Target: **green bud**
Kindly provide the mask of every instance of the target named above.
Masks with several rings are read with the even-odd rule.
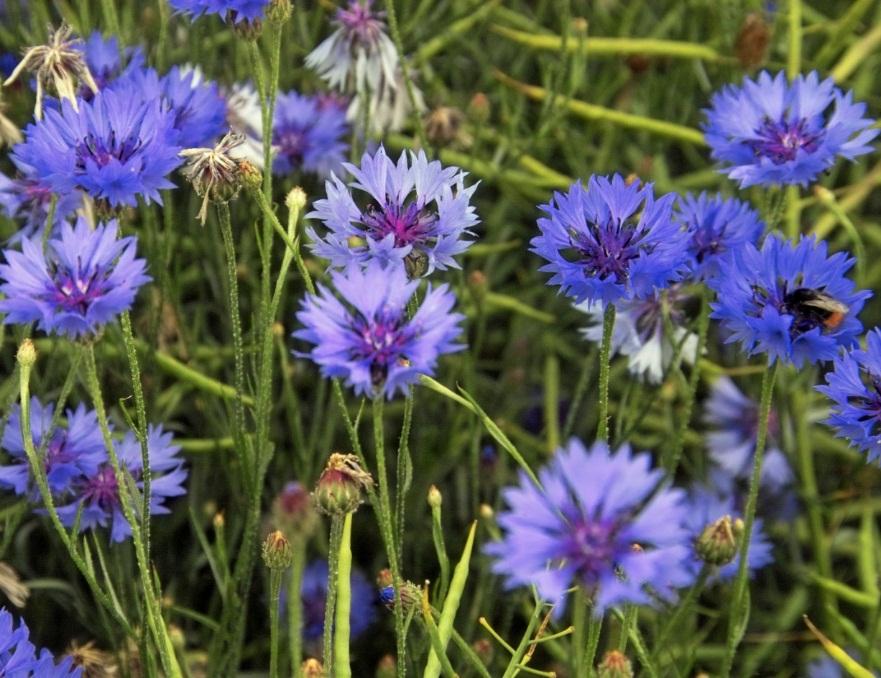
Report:
[[[285,23],[292,15],[293,8],[291,0],[271,0],[270,4],[267,10],[267,19],[271,22],[279,24]]]
[[[727,515],[711,523],[703,531],[694,546],[698,555],[706,564],[720,566],[725,565],[733,561],[737,553],[741,536],[744,528],[742,519],[732,520],[731,516]]]
[[[321,511],[329,515],[336,515],[341,516],[356,510],[363,500],[363,493],[372,487],[373,483],[372,476],[361,469],[357,456],[335,453],[330,456],[326,467],[319,479],[314,495],[315,503]]]
[[[301,664],[298,674],[299,678],[324,678],[326,675],[324,668],[320,661],[314,658],[309,658]]]
[[[289,210],[302,210],[305,206],[307,202],[307,196],[304,190],[300,187],[296,186],[289,191],[285,199],[285,203]]]
[[[17,352],[17,360],[20,366],[24,368],[32,367],[35,363],[37,358],[37,353],[33,342],[29,339],[25,339],[21,344]]]
[[[597,668],[597,672],[598,678],[632,678],[633,674],[632,666],[630,660],[623,654],[615,649],[606,653],[602,661]]]
[[[440,508],[442,504],[442,495],[438,488],[435,485],[431,485],[429,489],[427,497],[427,501],[430,507],[435,508]]]
[[[263,177],[261,171],[251,162],[247,160],[238,160],[238,168],[243,185],[250,190],[262,190],[262,185]]]
[[[397,674],[397,664],[394,656],[387,654],[382,657],[377,665],[375,676],[375,678],[394,678]]]
[[[268,535],[263,543],[262,550],[262,557],[265,564],[269,569],[276,570],[285,569],[291,565],[293,558],[293,550],[290,543],[281,531],[277,530]]]

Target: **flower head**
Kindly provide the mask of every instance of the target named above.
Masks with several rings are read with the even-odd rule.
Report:
[[[98,89],[81,50],[82,40],[73,36],[72,28],[63,24],[58,30],[50,30],[48,44],[29,47],[20,63],[2,85],[7,86],[16,80],[24,70],[30,70],[36,74],[37,93],[35,108],[35,118],[41,120],[43,113],[43,91],[50,86],[55,90],[60,98],[68,101],[75,111],[78,107],[77,90],[80,83],[96,93]]]
[[[723,517],[728,516],[734,520],[742,519],[732,496],[720,497],[716,492],[701,486],[695,486],[690,490],[688,500],[688,510],[686,514],[686,525],[694,542],[700,539],[707,526]],[[756,518],[751,532],[748,559],[748,570],[751,576],[759,569],[773,562],[772,547],[763,530],[763,521]],[[739,551],[731,561],[718,568],[714,578],[724,582],[735,577],[739,567],[740,556]],[[691,569],[696,577],[703,564],[697,552],[692,550]]]
[[[50,651],[44,649],[39,652],[29,640],[30,631],[23,620],[19,620],[17,625],[11,613],[4,608],[0,608],[0,676],[11,678],[26,678],[30,676],[38,676],[42,678],[79,678],[82,674],[81,669],[74,667],[70,658],[66,658],[57,665]]]
[[[520,484],[503,491],[509,509],[499,514],[498,522],[504,533],[503,540],[490,544],[485,550],[494,558],[493,571],[506,577],[507,586],[535,585],[541,598],[556,605],[556,615],[563,613],[565,592],[574,585],[582,586],[592,600],[596,615],[613,606],[625,603],[650,604],[656,597],[671,598],[674,588],[692,582],[690,537],[685,526],[687,508],[684,491],[673,489],[655,490],[664,473],[652,468],[649,454],[633,454],[626,444],[613,453],[606,444],[597,442],[588,450],[578,439],[572,439],[540,473],[541,490],[521,472]]]
[[[375,261],[363,269],[353,265],[345,273],[331,272],[332,284],[345,303],[320,284],[318,294],[306,296],[296,317],[304,327],[292,335],[315,346],[306,355],[319,365],[325,377],[340,377],[360,395],[372,396],[383,392],[390,399],[397,391],[406,392],[421,374],[433,374],[440,355],[460,350],[463,346],[455,342],[461,332],[462,314],[451,312],[456,299],[445,284],[427,289],[422,303],[411,318],[407,317],[407,305],[418,286],[418,281],[409,281],[403,267],[398,266],[385,269]]]
[[[408,122],[412,120],[414,111],[421,116],[426,109],[423,93],[413,81],[415,74],[411,74],[411,82],[412,100],[405,84],[403,67],[398,65],[393,78],[377,91],[357,92],[353,95],[347,110],[347,119],[360,133],[370,136],[381,136],[388,132],[394,132],[402,130]]]
[[[30,399],[31,430],[34,447],[39,453],[45,445],[43,464],[50,490],[59,496],[68,490],[72,481],[80,475],[94,474],[105,457],[104,445],[95,412],[80,405],[75,409],[68,409],[66,413],[66,424],[60,424],[52,430],[51,425],[55,408],[51,403],[44,406],[35,396]],[[16,404],[12,408],[0,442],[0,446],[11,458],[12,464],[0,467],[0,487],[12,489],[18,496],[35,492],[21,432],[21,408]]]
[[[733,198],[725,199],[720,195],[710,196],[703,192],[697,197],[688,193],[680,199],[676,216],[689,235],[688,247],[692,260],[692,272],[695,277],[703,279],[717,274],[720,260],[731,252],[735,251],[746,243],[756,244],[763,234],[765,227],[758,213],[746,203]]]
[[[682,306],[687,298],[679,285],[673,285],[663,296],[657,294],[646,299],[637,299],[620,302],[617,306],[611,346],[612,354],[620,353],[628,357],[629,371],[655,384],[660,383],[675,354],[678,346],[682,358],[689,363],[694,362],[697,345],[697,336],[685,329],[685,316]],[[602,341],[604,310],[604,303],[595,301],[579,304],[575,307],[591,316],[591,324],[582,330],[582,335],[588,340],[599,345]],[[672,337],[668,335],[665,320],[665,312],[674,331]]]
[[[239,162],[234,155],[236,150],[244,141],[243,136],[229,131],[213,148],[192,148],[181,151],[181,156],[188,160],[181,173],[193,186],[197,194],[203,197],[202,206],[197,216],[203,225],[207,218],[207,210],[209,202],[228,202],[237,196],[243,186]]]
[[[232,23],[239,23],[245,21],[253,23],[263,19],[270,0],[170,0],[171,7],[179,12],[187,14],[193,18],[197,18],[206,15],[217,15],[222,19]]]
[[[712,304],[714,318],[718,319],[729,334],[728,342],[738,341],[749,355],[766,353],[770,364],[779,359],[797,366],[832,359],[838,354],[839,348],[852,346],[863,327],[857,317],[870,292],[854,290],[854,283],[844,276],[855,261],[842,252],[827,257],[827,245],[810,237],[802,237],[796,245],[773,234],[765,239],[761,251],[748,242],[720,266],[720,274],[707,282],[717,293],[717,301]]]
[[[44,184],[37,179],[33,168],[23,163],[19,163],[19,172],[11,178],[0,172],[0,211],[11,219],[20,222],[21,229],[9,240],[15,242],[38,233],[41,234],[48,218],[53,195],[57,197],[53,227],[64,221],[83,204],[81,191],[75,190],[59,195],[54,193]]]
[[[22,136],[21,131],[16,124],[5,115],[6,107],[2,99],[2,93],[0,93],[0,148],[7,146],[11,146],[22,141]]]
[[[741,87],[727,86],[715,94],[706,113],[705,134],[713,158],[722,164],[722,171],[745,187],[755,185],[797,184],[806,185],[834,164],[838,156],[851,160],[872,150],[868,143],[879,133],[871,128],[873,121],[865,117],[866,104],[853,102],[853,92],[842,92],[830,77],[820,82],[817,72],[798,76],[790,83],[782,71],[774,77],[763,71],[755,80],[745,77]]]
[[[360,166],[344,164],[345,168],[355,179],[348,185],[334,175],[326,184],[327,198],[316,201],[308,217],[322,221],[328,230],[322,238],[311,228],[307,231],[313,241],[312,249],[319,256],[329,259],[332,266],[344,267],[352,262],[365,263],[372,260],[384,262],[403,261],[413,277],[450,267],[459,268],[454,257],[468,248],[472,241],[464,239],[472,234],[471,228],[479,222],[470,201],[477,185],[466,188],[464,184],[466,173],[455,167],[444,167],[437,161],[428,161],[424,153],[403,153],[396,164],[381,147],[375,154],[364,153]]]
[[[6,298],[0,301],[0,311],[6,313],[4,320],[6,324],[37,322],[38,327],[48,333],[55,333],[75,338],[94,334],[121,312],[130,309],[138,289],[151,279],[145,274],[146,260],[136,258],[136,239],[132,237],[117,239],[117,223],[111,221],[92,230],[84,218],[80,218],[74,227],[62,223],[60,237],[50,240],[45,252],[39,237],[22,240],[22,251],[4,250],[5,264],[0,265],[0,289]]]
[[[67,100],[62,101],[60,110],[48,110],[45,119],[26,128],[26,140],[14,148],[12,159],[19,167],[23,164],[33,168],[34,178],[54,192],[63,195],[80,188],[95,199],[105,201],[111,206],[127,205],[134,206],[138,196],[161,203],[159,190],[174,187],[166,176],[181,163],[174,118],[159,99],[144,99],[142,93],[128,87],[119,89],[108,89],[97,93],[91,103],[80,100],[78,110]]]
[[[865,453],[870,462],[881,462],[881,331],[877,328],[867,333],[865,350],[855,349],[837,357],[834,361],[834,369],[826,374],[826,385],[818,386],[817,390],[828,396],[832,401],[832,410],[827,422],[835,432],[836,436],[849,440],[851,445]]]
[[[593,301],[615,304],[621,300],[650,297],[658,290],[679,279],[687,264],[686,234],[672,221],[671,212],[674,196],[667,195],[655,200],[652,184],[628,183],[618,174],[612,177],[592,176],[586,188],[580,181],[573,184],[566,194],[555,193],[551,202],[539,207],[546,215],[538,220],[540,235],[531,240],[532,251],[548,261],[540,270],[553,273],[549,283],[560,286],[561,291],[578,302]]]
[[[63,525],[71,528],[75,523],[77,514],[81,512],[80,531],[111,525],[111,542],[120,542],[131,536],[131,528],[123,513],[117,479],[107,456],[94,473],[80,476],[72,482],[68,495],[69,503],[57,507]],[[150,516],[171,513],[165,504],[167,499],[185,494],[184,482],[188,474],[183,461],[178,455],[180,447],[174,444],[172,435],[161,427],[150,425],[147,432],[147,443],[151,473],[151,495]],[[132,477],[139,488],[143,485],[143,461],[140,443],[132,432],[128,430],[123,439],[115,443],[115,450],[122,468]]]
[[[394,44],[385,31],[384,13],[373,11],[373,0],[349,0],[346,8],[338,8],[334,22],[336,30],[306,57],[306,65],[313,70],[333,88],[353,93],[379,92],[395,81],[395,73],[398,66],[398,54]]]
[[[745,395],[729,377],[721,376],[712,385],[709,398],[705,401],[702,419],[709,429],[706,435],[706,443],[710,458],[715,468],[711,474],[715,486],[725,494],[733,494],[738,484],[748,481],[752,470],[759,419],[759,404]],[[785,455],[779,448],[779,420],[776,410],[772,409],[769,417],[767,439],[761,478],[761,487],[768,494],[780,497],[793,481],[793,474]],[[770,502],[762,501],[763,508],[767,508]]]
[[[314,560],[304,569],[301,587],[301,596],[303,608],[302,625],[302,636],[307,641],[317,641],[322,637],[324,629],[324,619],[328,580],[328,564],[326,560]],[[351,605],[350,632],[353,639],[362,634],[373,623],[376,613],[376,595],[374,589],[362,572],[354,567],[351,574]],[[287,591],[282,589],[282,610],[286,604]],[[288,617],[282,613],[282,618]]]
[[[283,175],[302,170],[316,173],[323,177],[340,172],[347,148],[344,138],[349,133],[344,111],[339,106],[324,106],[318,97],[302,95],[291,91],[278,96],[272,133],[272,142],[276,150],[273,166],[274,173]]]

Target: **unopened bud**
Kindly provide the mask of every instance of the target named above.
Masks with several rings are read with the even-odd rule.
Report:
[[[240,159],[238,162],[238,169],[243,185],[250,190],[261,190],[263,178],[260,170],[251,161]]]
[[[468,288],[472,295],[475,301],[479,304],[483,302],[489,289],[489,284],[488,279],[484,272],[480,270],[474,270],[469,273],[467,279]]]
[[[29,339],[25,339],[19,347],[16,357],[18,362],[21,367],[28,368],[32,367],[35,363],[37,358],[37,352],[33,342]]]
[[[752,69],[761,65],[765,60],[771,36],[771,31],[761,14],[753,12],[746,16],[735,41],[734,53],[743,68]]]
[[[491,104],[486,94],[482,92],[478,92],[473,95],[468,107],[469,116],[479,123],[484,123],[489,120],[491,112]]]
[[[491,663],[494,656],[494,648],[492,643],[486,638],[482,638],[475,641],[472,645],[472,649],[484,665],[488,665]]]
[[[217,531],[224,529],[225,523],[225,519],[223,513],[219,512],[214,515],[212,522],[213,522],[213,528]]]
[[[292,14],[293,7],[292,6],[291,0],[271,0],[266,13],[267,19],[271,22],[281,24],[289,20]]]
[[[252,42],[257,41],[262,33],[262,23],[258,18],[252,21],[246,20],[236,21],[236,11],[231,11],[226,15],[227,23],[230,27],[235,35],[240,39]]]
[[[302,210],[305,206],[307,202],[307,196],[304,190],[300,187],[296,186],[289,191],[285,199],[285,204],[289,210]]]
[[[326,467],[319,479],[314,495],[317,506],[320,510],[329,515],[343,515],[355,511],[363,500],[363,492],[372,488],[373,484],[372,476],[361,468],[357,456],[335,453],[330,456]]]
[[[494,510],[490,505],[486,504],[481,504],[479,508],[479,514],[482,519],[489,521],[494,519]]]
[[[633,674],[632,666],[630,661],[622,652],[613,650],[606,653],[602,661],[597,668],[597,672],[598,678],[632,678]]]
[[[741,519],[732,520],[729,514],[711,523],[705,528],[697,540],[695,546],[698,556],[707,564],[719,566],[728,564],[735,558],[744,527]]]
[[[264,563],[269,569],[278,570],[289,567],[293,559],[293,550],[290,543],[281,531],[277,530],[268,535],[263,543],[262,550],[262,555]]]
[[[438,146],[445,146],[456,140],[459,134],[464,115],[460,110],[452,107],[440,106],[431,111],[425,118],[425,129],[428,140]]]
[[[420,603],[422,595],[420,588],[411,582],[404,581],[402,585],[400,594],[401,604],[405,613],[411,610]],[[388,609],[393,609],[397,601],[396,591],[394,585],[389,585],[381,588],[379,594],[380,600]]]
[[[299,678],[323,678],[326,676],[322,663],[318,660],[314,658],[309,658],[302,663],[299,670]]]
[[[583,17],[576,17],[572,19],[571,24],[572,28],[575,33],[583,36],[587,34],[589,24],[587,19]]]
[[[314,531],[318,518],[313,503],[312,497],[303,485],[295,481],[286,484],[281,492],[273,500],[271,512],[274,526],[281,530],[291,540],[308,538]]]
[[[817,184],[813,188],[813,192],[815,196],[822,204],[827,205],[834,204],[836,200],[834,193],[822,185]]]
[[[377,665],[375,676],[375,678],[395,678],[397,671],[397,664],[394,656],[387,654],[380,659]]]
[[[442,495],[439,489],[435,485],[431,485],[428,492],[427,499],[428,504],[432,508],[440,508],[442,505]]]

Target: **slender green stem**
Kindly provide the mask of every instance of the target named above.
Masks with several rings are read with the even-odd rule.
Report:
[[[405,86],[411,107],[411,115],[413,119],[413,124],[422,148],[428,148],[429,144],[422,123],[414,86],[410,75],[397,18],[394,0],[385,0],[386,11],[390,30],[400,61],[400,66],[404,80]]]
[[[379,492],[378,501],[375,505],[392,575],[395,598],[395,603],[393,607],[397,647],[397,676],[401,678],[406,675],[406,644],[403,608],[401,597],[402,580],[400,572],[400,564],[396,547],[385,454],[383,418],[383,397],[381,393],[372,400],[372,414],[375,451],[377,462],[377,476]]]
[[[789,36],[787,67],[787,73],[791,81],[799,75],[801,67],[802,39],[802,5],[801,0],[789,0],[789,20],[788,24]]]
[[[279,625],[279,614],[281,583],[284,570],[274,567],[270,569],[270,668],[269,672],[270,678],[279,678],[279,644],[280,640]]]
[[[700,308],[697,323],[697,338],[694,359],[689,376],[688,385],[677,430],[666,466],[670,477],[674,476],[679,463],[684,446],[684,441],[691,419],[701,372],[701,358],[706,341],[709,325],[710,308],[709,301],[710,291],[703,286],[700,296]]]
[[[746,506],[744,512],[744,528],[741,540],[738,569],[734,584],[730,608],[728,634],[721,674],[725,678],[730,675],[736,650],[743,636],[749,615],[749,607],[747,603],[748,570],[748,559],[751,536],[755,520],[763,459],[767,437],[769,415],[771,408],[774,385],[781,361],[776,360],[763,376],[758,425],[752,473]]]
[[[670,635],[676,628],[679,622],[682,618],[691,608],[702,591],[705,585],[711,571],[710,567],[705,565],[702,568],[694,585],[689,588],[684,597],[681,598],[672,615],[667,618],[658,635],[654,644],[655,648],[653,657],[657,657],[659,653],[665,649]]]
[[[339,556],[343,530],[343,518],[337,515],[332,515],[331,522],[330,540],[328,558],[328,575],[323,634],[323,659],[325,669],[328,675],[332,675],[332,671],[336,659],[333,653],[333,628],[337,590],[336,586],[339,561]]]
[[[589,674],[587,665],[585,661],[585,652],[587,644],[588,626],[587,621],[588,617],[587,610],[588,606],[583,592],[579,589],[573,596],[572,604],[573,608],[573,614],[572,623],[574,630],[572,638],[572,642],[574,646],[573,662],[573,675],[580,676],[586,676]]]
[[[614,330],[616,310],[614,304],[607,304],[604,309],[603,324],[603,332],[599,360],[599,393],[597,439],[603,442],[608,442],[609,436],[609,418],[608,414],[609,408],[609,381],[612,339]]]
[[[99,380],[93,345],[88,343],[85,348],[86,379],[95,410],[105,446],[118,488],[118,496],[123,515],[128,523],[131,530],[140,582],[145,598],[145,608],[146,620],[157,647],[163,668],[169,676],[176,677],[182,676],[161,611],[153,580],[153,576],[145,551],[139,522],[136,518],[136,510],[133,504],[133,493],[137,491],[133,478],[121,465],[111,433]]]
[[[287,592],[287,608],[289,643],[290,663],[293,672],[297,671],[302,661],[302,582],[305,565],[306,545],[300,539],[293,543],[293,558]]]
[[[134,631],[121,609],[107,593],[102,589],[95,576],[93,568],[89,566],[80,554],[75,542],[77,531],[68,532],[61,521],[49,487],[45,468],[34,445],[31,427],[30,398],[29,384],[32,366],[20,363],[20,420],[22,440],[31,473],[36,483],[42,502],[46,509],[56,533],[66,548],[71,559],[87,583],[96,599],[107,611],[129,637],[134,637]],[[71,367],[71,375],[75,376],[82,355],[79,351]]]
[[[396,488],[394,522],[396,529],[397,562],[401,563],[403,557],[402,552],[404,540],[405,518],[407,491],[411,479],[407,476],[412,475],[412,462],[410,457],[409,440],[414,406],[415,390],[411,389],[405,400],[404,409],[404,414],[396,461]]]
[[[351,678],[351,664],[349,656],[351,600],[351,577],[352,559],[351,536],[353,513],[345,514],[339,546],[337,576],[335,582],[328,582],[328,588],[334,585],[336,589],[337,602],[335,612],[333,652],[334,662],[334,678]]]

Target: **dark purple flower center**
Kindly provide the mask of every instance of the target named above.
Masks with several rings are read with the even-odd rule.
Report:
[[[576,566],[579,575],[588,585],[598,582],[601,576],[614,568],[621,548],[616,536],[618,525],[616,521],[600,519],[596,520],[580,517],[571,523],[567,537],[564,556],[567,562]]]
[[[104,510],[110,511],[117,506],[119,502],[118,486],[114,472],[110,465],[105,464],[100,468],[96,474],[87,480],[82,494],[84,501],[91,504],[95,504]]]
[[[813,132],[809,130],[809,122],[803,118],[792,121],[782,119],[775,122],[767,117],[760,127],[755,130],[756,138],[747,142],[756,154],[762,156],[770,158],[774,164],[782,164],[795,159],[799,150],[811,153],[816,150],[823,135],[823,130]]]
[[[289,128],[274,135],[274,142],[279,148],[279,152],[290,161],[293,166],[301,165],[308,146],[309,139],[308,130],[294,129]]]
[[[686,298],[679,286],[673,286],[667,291],[665,303],[659,295],[631,303],[623,307],[634,319],[635,327],[640,338],[645,343],[663,326],[665,306],[671,323],[674,327],[682,326],[686,318],[682,306]]]
[[[632,260],[638,257],[642,250],[648,250],[651,246],[641,241],[641,235],[630,225],[625,222],[601,224],[587,223],[588,233],[582,233],[570,228],[570,242],[584,267],[585,274],[589,277],[598,277],[603,280],[613,278],[616,283],[622,284],[627,280]]]
[[[336,20],[344,29],[348,35],[350,41],[359,43],[365,46],[370,46],[376,44],[383,29],[383,22],[379,19],[380,13],[373,13],[371,0],[360,1],[356,0],[351,0],[347,8],[337,10]]]
[[[691,246],[697,263],[703,263],[706,259],[720,254],[723,250],[723,240],[725,228],[725,223],[718,228],[710,224],[703,224],[693,232]]]
[[[50,300],[63,310],[69,312],[75,312],[85,315],[93,302],[107,293],[107,281],[104,269],[99,267],[87,273],[80,270],[72,271],[60,269],[55,273],[54,286],[49,287],[48,294]]]
[[[85,171],[88,162],[92,162],[99,167],[103,167],[110,163],[113,158],[122,163],[127,162],[141,147],[143,142],[137,135],[133,134],[122,140],[118,140],[115,131],[111,131],[108,139],[101,139],[90,133],[76,145],[76,166],[78,170]]]
[[[395,247],[405,247],[411,245],[426,245],[432,236],[432,228],[438,218],[417,202],[404,205],[390,203],[378,208],[373,205],[368,206],[362,214],[361,220],[368,230],[370,237],[376,240],[381,240],[389,234],[393,234]]]
[[[353,323],[360,340],[360,344],[355,350],[355,357],[369,361],[373,384],[378,386],[384,382],[388,375],[389,367],[403,359],[403,353],[405,348],[410,341],[410,334],[405,325],[405,320],[400,314],[386,313],[380,313],[372,321],[359,317]]]

